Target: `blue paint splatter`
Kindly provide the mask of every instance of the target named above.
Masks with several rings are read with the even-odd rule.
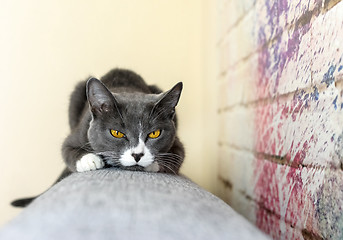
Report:
[[[311,94],[311,99],[312,99],[316,101],[319,99],[319,94],[318,89],[315,85],[314,88],[313,94],[312,92]]]
[[[335,134],[333,134],[331,138],[331,142],[333,142],[335,138]]]
[[[339,72],[343,69],[343,65],[342,65],[338,68],[338,72]]]
[[[337,100],[338,96],[337,95],[335,99],[334,98],[333,104],[336,111],[337,108]]]
[[[304,97],[305,104],[305,108],[309,107],[309,94],[307,93]]]
[[[327,87],[329,87],[331,83],[332,84],[335,80],[335,79],[333,75],[333,74],[336,69],[336,65],[331,65],[326,73],[324,74],[323,79],[321,82],[322,83],[326,83]]]

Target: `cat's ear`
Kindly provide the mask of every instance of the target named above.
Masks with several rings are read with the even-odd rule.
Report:
[[[153,109],[151,114],[164,112],[168,114],[172,119],[173,117],[175,112],[175,108],[179,101],[183,86],[182,82],[178,82],[173,88],[166,92],[162,94],[161,93],[161,97],[155,105]]]
[[[87,82],[86,89],[87,97],[90,107],[91,110],[94,115],[98,115],[102,114],[107,113],[114,110],[114,109],[118,110],[117,105],[117,103],[114,97],[104,84],[102,82],[95,78],[90,78]]]

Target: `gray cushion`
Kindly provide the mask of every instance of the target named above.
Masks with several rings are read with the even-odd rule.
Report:
[[[136,172],[105,169],[82,173],[75,173],[58,183],[38,198],[18,216],[0,230],[0,239],[57,239],[61,240],[72,239],[97,239],[101,240],[112,239],[190,239],[194,240],[203,239],[267,239],[266,236],[221,200],[184,177],[155,173]]]

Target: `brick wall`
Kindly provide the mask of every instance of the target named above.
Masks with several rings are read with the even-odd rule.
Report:
[[[261,229],[277,239],[343,239],[343,4],[341,0],[218,0],[218,41],[217,46],[220,64],[218,73],[219,103],[218,109],[219,121],[219,165],[220,195],[235,208]]]

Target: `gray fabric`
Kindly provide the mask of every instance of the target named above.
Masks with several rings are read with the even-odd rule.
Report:
[[[82,173],[75,173],[58,183],[38,198],[18,216],[2,228],[0,232],[0,239],[56,239],[61,240],[74,239],[97,239],[101,240],[112,239],[190,239],[194,240],[203,239],[209,240],[218,239],[265,239],[269,238],[233,210],[224,202],[184,177],[155,173],[135,172],[106,169]]]

